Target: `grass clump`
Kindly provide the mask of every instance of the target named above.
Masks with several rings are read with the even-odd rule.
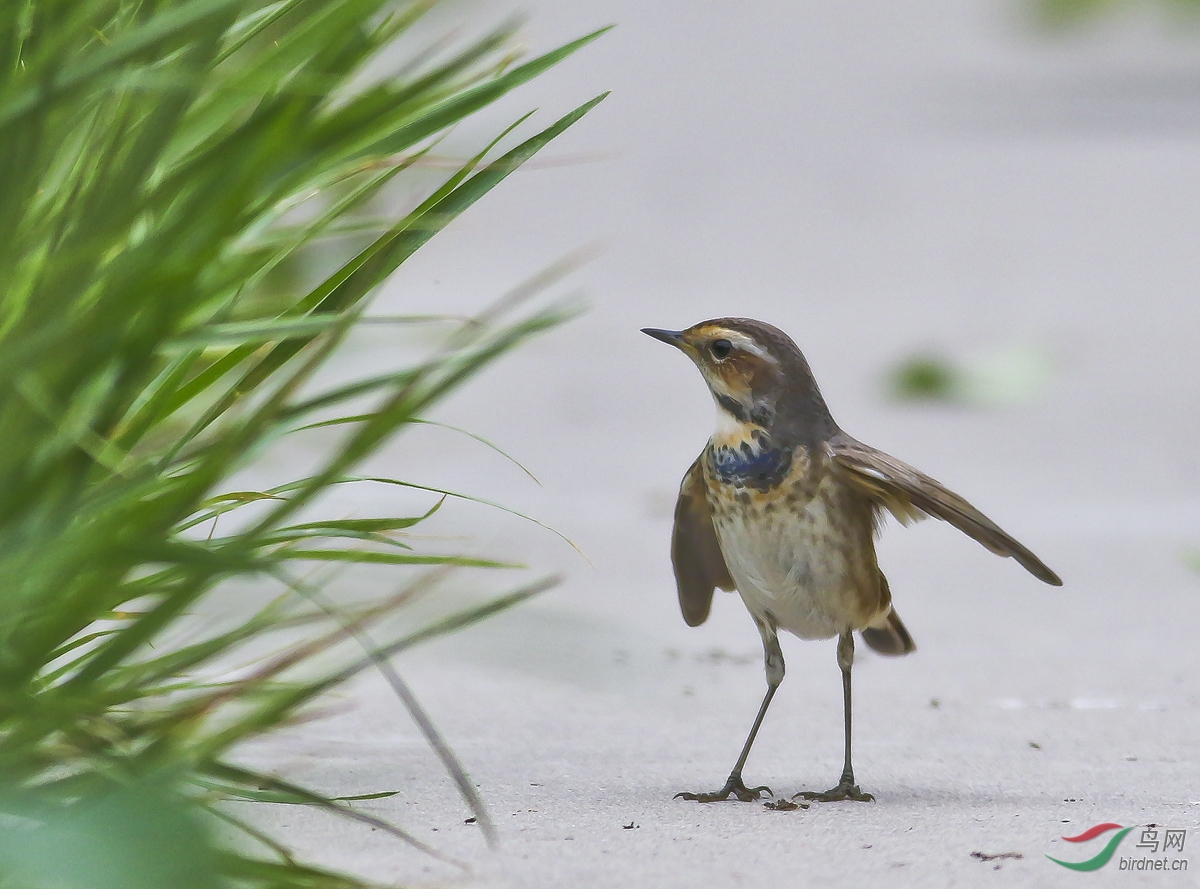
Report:
[[[336,886],[354,881],[298,863],[277,840],[237,821],[264,854],[218,842],[215,821],[237,822],[220,800],[255,799],[321,805],[403,836],[403,831],[308,790],[231,764],[229,753],[240,743],[285,723],[318,694],[423,638],[453,630],[536,591],[538,584],[376,646],[366,630],[437,581],[452,566],[496,566],[486,559],[415,551],[398,536],[428,515],[320,518],[321,496],[400,430],[499,356],[567,317],[560,305],[532,311],[513,298],[455,329],[399,371],[330,385],[318,373],[364,313],[369,296],[415,250],[598,102],[600,96],[524,139],[508,131],[437,183],[420,164],[440,135],[588,43],[592,35],[527,62],[516,59],[510,26],[453,50],[430,50],[383,78],[364,74],[396,40],[408,37],[430,3],[334,0],[12,0],[0,17],[0,380],[0,886]],[[423,571],[393,596],[340,613],[295,580],[297,565],[383,562]],[[267,491],[231,490],[231,478],[267,444],[315,425],[339,425],[346,434],[318,467]],[[240,577],[272,577],[294,592],[234,625],[176,644],[169,640],[221,583]],[[206,672],[285,630],[288,644],[233,678],[206,679]],[[368,215],[386,189],[404,181],[424,189],[424,200],[381,220]],[[317,242],[334,238],[336,262],[300,276]],[[348,637],[356,637],[368,653],[325,655]]]

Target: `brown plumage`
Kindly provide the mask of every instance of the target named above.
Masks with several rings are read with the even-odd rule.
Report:
[[[945,520],[997,555],[1012,557],[1038,579],[1057,586],[1062,582],[1041,560],[964,499],[916,469],[847,435],[835,424],[802,353],[782,330],[752,319],[729,318],[703,322],[683,331],[643,331],[681,349],[698,365],[718,407],[718,429],[683,478],[676,507],[671,551],[680,605],[686,622],[693,627],[707,619],[715,589],[738,590],[763,638],[768,690],[740,757],[724,788],[714,793],[680,795],[707,802],[730,796],[754,800],[765,788],[746,788],[740,775],[771,698],[785,674],[777,633],[783,629],[803,638],[838,638],[838,660],[843,676],[846,731],[845,768],[839,785],[825,794],[805,794],[816,799],[871,799],[854,784],[850,752],[850,670],[853,659],[853,631],[859,631],[867,645],[888,656],[915,651],[912,638],[892,606],[890,588],[875,559],[874,536],[885,512],[905,523],[929,516]]]
[[[848,482],[862,491],[878,509],[885,509],[904,524],[929,515],[946,521],[997,555],[1013,558],[1034,576],[1048,584],[1061,586],[1062,580],[1028,549],[1013,538],[967,501],[931,477],[885,453],[862,443],[839,431],[828,443],[829,451],[837,468]]]
[[[713,524],[702,468],[703,453],[693,463],[684,477],[676,504],[671,549],[680,606],[686,623],[693,627],[701,625],[709,615],[714,588],[732,592],[734,584],[724,560]]]

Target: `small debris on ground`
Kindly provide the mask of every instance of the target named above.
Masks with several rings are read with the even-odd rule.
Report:
[[[1037,750],[1041,750],[1042,746],[1038,742],[1034,741],[1029,741],[1028,744],[1030,748]]]
[[[622,824],[622,828],[626,830],[630,830],[641,826],[636,824],[632,821],[628,824]]]
[[[806,803],[799,803],[785,799],[779,799],[770,801],[764,803],[764,808],[775,811],[790,811],[802,808],[807,809],[810,805]]]
[[[695,654],[695,661],[716,664],[728,663],[735,665],[752,665],[760,662],[760,656],[756,654],[734,654],[719,648],[713,648],[704,653]]]
[[[1023,853],[1013,851],[997,853],[986,853],[979,851],[971,852],[971,857],[984,862],[1009,859],[1016,860],[1020,860],[1024,858]]]

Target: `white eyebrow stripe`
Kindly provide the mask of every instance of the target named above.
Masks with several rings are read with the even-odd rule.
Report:
[[[727,339],[736,347],[774,364],[778,364],[777,360],[766,350],[750,337],[735,331],[721,329],[720,334]]]

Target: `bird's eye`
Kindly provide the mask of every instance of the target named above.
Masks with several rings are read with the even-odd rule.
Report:
[[[719,339],[712,342],[710,346],[711,353],[715,358],[719,360],[727,358],[730,354],[733,348],[731,342],[726,339]]]

